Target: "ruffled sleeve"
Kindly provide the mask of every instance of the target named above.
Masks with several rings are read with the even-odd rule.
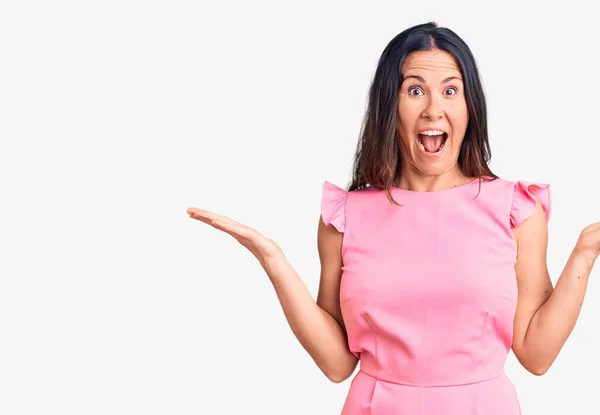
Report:
[[[332,224],[339,232],[344,232],[345,228],[345,210],[347,194],[347,191],[329,182],[325,181],[323,184],[321,206],[321,213],[323,220],[326,225]]]
[[[521,224],[524,220],[532,216],[536,208],[536,197],[540,203],[544,211],[546,217],[546,221],[549,221],[551,214],[551,192],[549,184],[521,181],[515,182],[511,209],[510,220],[512,228],[516,227]]]

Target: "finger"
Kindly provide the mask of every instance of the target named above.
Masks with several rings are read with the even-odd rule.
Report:
[[[190,214],[189,216],[191,219],[195,219],[210,225],[214,224],[212,223],[215,221],[206,217],[193,215],[194,214]]]
[[[186,211],[190,216],[198,219],[203,218],[211,220],[217,220],[232,223],[237,223],[234,220],[226,216],[215,213],[198,208],[190,208]]]
[[[590,232],[595,232],[600,230],[600,222],[596,222],[598,223],[594,223],[587,226],[584,230]]]
[[[187,212],[191,218],[197,219],[204,222],[209,224],[213,221],[223,218],[223,216],[212,212],[197,208],[190,208]]]
[[[214,227],[227,233],[237,238],[241,238],[248,239],[252,237],[254,230],[244,225],[238,223],[234,221],[225,219],[225,220],[220,219],[214,221],[213,224]]]
[[[208,211],[203,209],[197,208],[188,208],[186,212],[190,215],[207,217],[209,216],[213,216],[217,215],[216,213]]]
[[[190,217],[199,220],[212,226],[216,229],[226,232],[235,238],[241,243],[243,239],[250,239],[256,232],[253,228],[243,225],[226,216],[218,214],[197,208],[191,208],[187,210]]]
[[[229,217],[211,212],[202,209],[196,208],[189,208],[187,212],[192,217],[203,221],[206,223],[212,224],[212,222],[217,221],[224,223],[234,224],[241,225],[240,223],[234,220]]]

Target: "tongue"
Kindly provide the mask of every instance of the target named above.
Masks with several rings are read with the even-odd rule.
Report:
[[[420,135],[421,142],[422,142],[426,151],[432,153],[437,152],[437,151],[440,147],[442,143],[444,135],[440,135],[436,135],[432,136],[426,135]]]

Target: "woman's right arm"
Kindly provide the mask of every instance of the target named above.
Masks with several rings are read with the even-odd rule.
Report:
[[[341,248],[343,235],[332,226],[327,226],[320,217],[318,228],[318,249],[321,265],[320,283],[316,302],[301,279],[283,255],[278,255],[263,265],[273,285],[289,325],[298,340],[324,374],[333,382],[339,383],[350,377],[356,368],[358,360],[355,355],[350,352],[340,307],[339,293],[342,270]]]

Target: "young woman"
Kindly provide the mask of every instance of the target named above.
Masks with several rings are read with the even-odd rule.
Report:
[[[510,348],[524,367],[536,376],[547,372],[574,327],[586,290],[588,276],[600,251],[600,222],[584,228],[555,288],[551,283],[546,265],[547,224],[551,211],[551,196],[548,184],[503,180],[489,169],[490,150],[488,141],[486,103],[476,64],[468,46],[452,31],[430,23],[409,28],[393,38],[382,53],[370,91],[369,103],[356,153],[352,183],[347,190],[325,181],[317,243],[323,271],[316,303],[275,242],[254,230],[221,215],[190,207],[189,215],[232,235],[258,258],[273,284],[292,331],[326,376],[337,383],[351,376],[360,360],[360,369],[352,381],[342,415],[517,415],[521,413],[515,389],[503,369]]]

